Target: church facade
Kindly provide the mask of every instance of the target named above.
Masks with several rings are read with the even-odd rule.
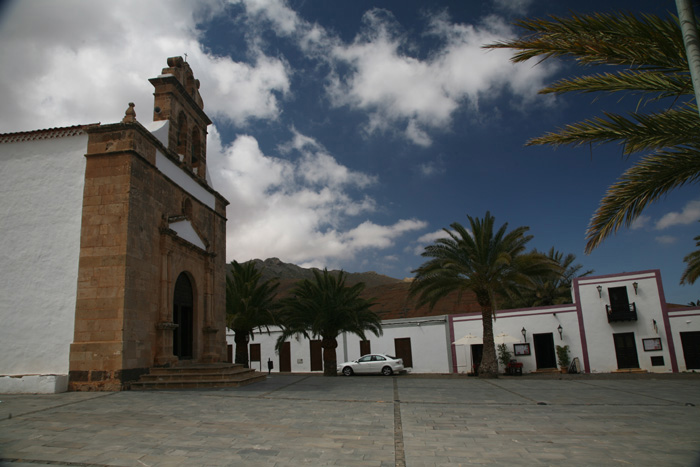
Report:
[[[153,122],[143,125],[137,120],[133,103],[129,106],[121,123],[96,124],[0,135],[0,174],[5,207],[0,223],[0,245],[8,279],[0,287],[0,295],[7,298],[0,306],[4,324],[0,329],[0,392],[59,392],[63,390],[121,390],[154,366],[172,366],[179,362],[212,363],[226,360],[225,321],[225,230],[227,201],[212,188],[207,172],[206,138],[209,121],[190,66],[180,57],[172,57],[160,75],[149,80],[154,87]]]

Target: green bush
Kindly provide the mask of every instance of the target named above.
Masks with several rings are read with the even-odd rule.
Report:
[[[498,355],[498,359],[501,364],[506,368],[512,358],[512,354],[509,350],[506,344],[499,344],[497,347]]]
[[[556,348],[558,363],[561,368],[568,368],[570,363],[569,350],[569,345],[561,346],[557,345]]]

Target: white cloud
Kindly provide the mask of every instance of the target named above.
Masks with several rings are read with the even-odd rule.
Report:
[[[89,1],[67,0],[42,4],[40,9],[34,2],[15,2],[7,9],[0,33],[0,64],[0,98],[3,103],[3,111],[0,115],[0,132],[16,131],[93,122],[111,123],[121,120],[129,102],[136,102],[137,120],[151,121],[152,91],[146,83],[148,78],[157,76],[169,56],[181,56],[186,53],[202,84],[201,89],[208,113],[242,125],[250,119],[275,119],[280,111],[279,97],[289,93],[289,68],[282,59],[257,54],[251,63],[239,63],[227,58],[211,56],[203,50],[196,24],[204,18],[220,13],[223,5],[216,1],[132,1],[113,2],[105,0]]]
[[[363,28],[351,43],[343,43],[338,36],[318,25],[305,21],[282,0],[244,0],[247,10],[252,20],[273,25],[277,36],[293,38],[304,53],[328,64],[332,70],[328,76],[326,90],[332,104],[365,112],[368,116],[363,129],[368,135],[387,132],[422,147],[431,146],[433,139],[430,133],[449,129],[454,113],[465,108],[478,120],[480,102],[497,96],[508,88],[517,98],[513,103],[517,106],[531,104],[546,80],[556,69],[555,62],[545,62],[536,67],[531,64],[511,64],[509,50],[483,50],[482,45],[513,37],[514,32],[504,19],[497,16],[486,16],[480,24],[455,24],[445,12],[430,17],[426,33],[436,39],[439,45],[425,57],[412,54],[418,47],[404,36],[400,26],[389,11],[377,8],[367,11],[363,17]],[[527,0],[518,0],[513,6],[520,8],[527,6]],[[552,98],[539,96],[540,101],[551,102]]]
[[[416,245],[412,248],[412,252],[417,255],[421,255],[424,251],[426,246],[433,244],[436,240],[450,237],[442,228],[440,230],[428,233],[421,236],[415,241]]]
[[[429,244],[439,239],[444,238],[449,238],[449,236],[442,228],[440,230],[424,234],[417,239],[417,242],[425,244]]]
[[[506,12],[515,14],[520,15],[524,15],[528,10],[530,6],[533,2],[533,0],[494,0],[494,3],[497,8]]]
[[[425,177],[429,177],[434,176],[445,173],[445,168],[443,160],[441,156],[438,156],[436,159],[422,164],[419,164],[417,168],[419,173]]]
[[[648,216],[644,215],[641,215],[635,219],[630,226],[631,231],[632,230],[638,230],[643,228],[647,226],[651,220],[652,219]]]
[[[281,0],[243,0],[242,3],[244,3],[249,14],[254,16],[263,17],[272,23],[274,29],[278,34],[285,35],[289,35],[295,32],[300,25],[301,21],[297,14],[287,6],[285,1]],[[237,0],[231,3],[239,3]]]
[[[677,240],[675,237],[666,235],[664,236],[659,236],[654,239],[659,243],[659,244],[666,245],[674,244]]]
[[[209,165],[215,187],[231,202],[227,212],[227,258],[244,261],[249,259],[275,257],[298,264],[317,267],[332,264],[338,260],[352,258],[359,253],[371,249],[383,249],[392,246],[397,238],[408,232],[424,228],[426,224],[419,220],[400,220],[392,225],[379,225],[366,220],[355,227],[345,228],[355,216],[374,212],[376,202],[367,196],[352,197],[350,193],[368,186],[376,181],[374,177],[352,171],[341,165],[315,140],[295,131],[291,142],[282,147],[289,159],[281,159],[263,154],[255,138],[245,135],[238,136],[230,146],[222,147],[216,128],[211,128],[209,140]]]
[[[700,200],[695,200],[687,203],[683,208],[681,212],[671,212],[666,214],[655,224],[655,229],[660,230],[677,225],[687,225],[699,220],[700,220]]]
[[[450,124],[453,114],[460,108],[466,108],[478,115],[480,101],[497,96],[507,87],[524,102],[531,102],[557,65],[547,62],[535,67],[530,64],[513,64],[509,62],[510,52],[502,50],[484,50],[481,46],[512,36],[511,28],[497,17],[488,17],[480,25],[454,24],[446,14],[435,15],[430,22],[430,34],[443,42],[443,46],[423,60],[407,54],[411,47],[397,31],[390,13],[376,8],[367,12],[364,17],[365,29],[351,45],[336,44],[332,51],[333,58],[351,71],[344,73],[338,72],[329,78],[328,92],[334,104],[366,111],[369,115],[366,131],[370,134],[402,127],[405,137],[416,145],[427,146],[432,142],[428,131],[439,131]]]

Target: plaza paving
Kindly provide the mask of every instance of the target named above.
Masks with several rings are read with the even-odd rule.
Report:
[[[350,377],[326,378],[315,375],[273,375],[264,382],[242,388],[215,390],[100,393],[68,393],[53,395],[0,395],[0,466],[24,467],[41,465],[98,466],[337,465],[444,465],[477,464],[504,465],[573,465],[698,466],[700,458],[700,379],[693,376],[628,378],[600,378],[578,375],[569,378],[507,377],[492,380],[458,377]]]

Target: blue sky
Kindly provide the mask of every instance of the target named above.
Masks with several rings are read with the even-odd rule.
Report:
[[[82,123],[120,121],[128,102],[136,102],[137,120],[151,121],[152,89],[146,79],[158,75],[167,57],[185,54],[200,82],[206,110],[215,123],[209,128],[208,163],[215,188],[228,198],[227,260],[276,257],[300,265],[376,272],[403,279],[422,263],[421,250],[454,221],[467,224],[467,215],[482,217],[489,210],[499,223],[530,226],[531,247],[574,253],[581,264],[599,274],[660,268],[668,300],[679,304],[700,299],[699,286],[678,286],[685,255],[694,249],[700,215],[700,198],[696,186],[685,187],[648,208],[634,228],[621,230],[590,255],[584,255],[586,225],[606,190],[638,157],[623,158],[617,145],[577,148],[523,147],[528,138],[599,113],[601,109],[624,111],[637,105],[635,98],[537,95],[537,90],[558,78],[582,72],[574,64],[556,61],[511,65],[508,51],[484,51],[480,45],[515,36],[515,18],[621,9],[634,12],[662,13],[676,10],[673,0],[553,2],[519,0],[457,1],[366,1],[276,0],[132,2],[78,1],[42,2],[29,0],[0,6],[0,96],[4,103],[0,118],[0,133]]]

